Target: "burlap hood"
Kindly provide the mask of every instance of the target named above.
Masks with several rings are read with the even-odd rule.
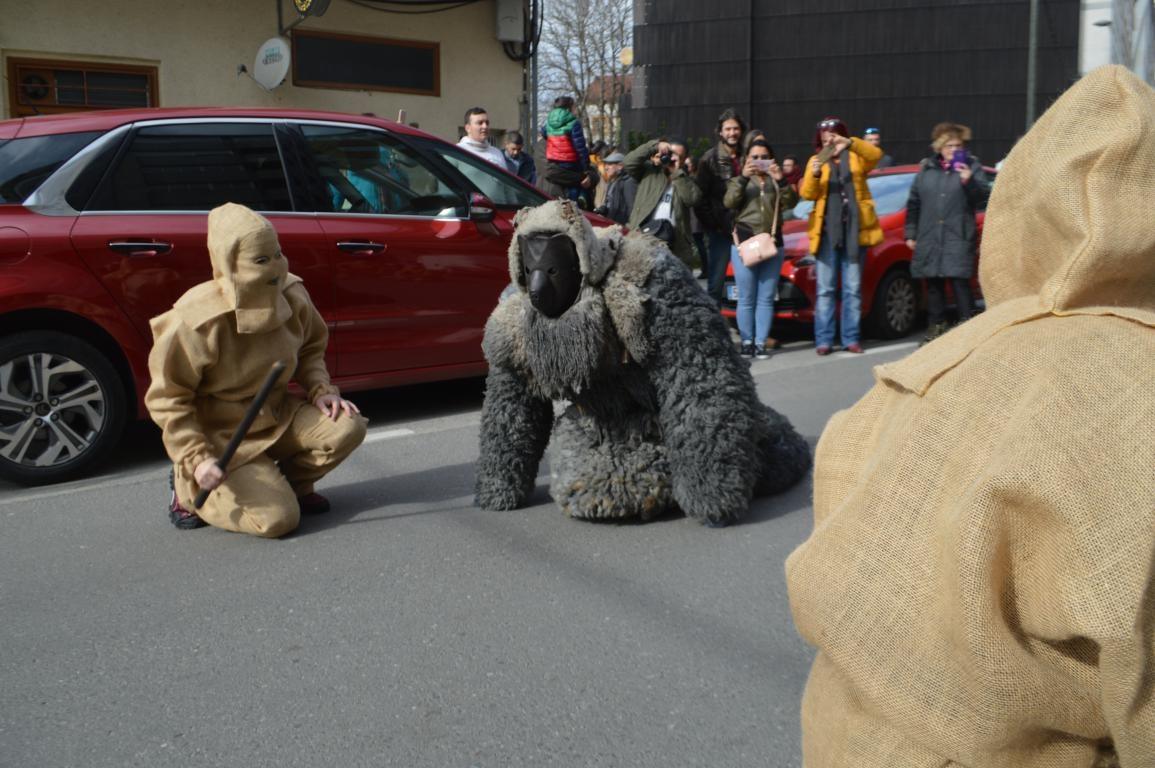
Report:
[[[1155,164],[1155,92],[1124,67],[1100,67],[1077,82],[1054,103],[1010,152],[994,185],[985,222],[979,270],[987,311],[952,332],[953,344],[931,345],[907,360],[881,369],[882,378],[922,394],[934,380],[1002,328],[1048,315],[1114,315],[1155,327],[1155,186],[1150,178]]]
[[[610,239],[597,237],[593,228],[576,204],[570,201],[554,200],[536,207],[521,209],[514,218],[514,226],[517,233],[523,235],[547,232],[565,232],[575,244],[585,285],[596,286],[602,282],[616,258]],[[518,240],[516,236],[511,241],[509,252],[509,268],[512,281],[524,294],[527,289]]]
[[[802,705],[804,764],[810,768],[1073,768],[1155,766],[1155,440],[1155,311],[1155,186],[1148,180],[1155,151],[1155,93],[1124,69],[1110,66],[1091,73],[1059,99],[1014,149],[994,185],[981,258],[987,310],[898,362],[876,368],[877,383],[852,407],[832,415],[819,441],[814,462],[814,530],[786,561],[787,582],[795,623],[803,637],[819,648]]]
[[[211,318],[230,312],[235,313],[237,332],[243,334],[262,333],[280,326],[291,316],[292,310],[284,295],[285,290],[301,279],[288,273],[287,261],[282,254],[275,229],[266,218],[242,205],[227,203],[209,212],[207,244],[213,270],[212,282],[199,285],[187,292],[174,306],[189,325],[195,328]],[[271,257],[266,264],[257,264],[251,259],[260,255]]]

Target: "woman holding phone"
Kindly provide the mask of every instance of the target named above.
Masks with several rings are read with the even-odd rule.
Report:
[[[772,155],[772,150],[763,137],[750,141],[740,174],[729,179],[722,205],[734,211],[735,243],[740,242],[761,233],[774,233],[778,255],[747,267],[740,258],[736,245],[731,248],[731,261],[738,290],[737,321],[741,342],[741,355],[766,360],[776,343],[770,336],[777,285],[783,261],[783,240],[781,232],[783,211],[794,206],[799,199]]]
[[[906,244],[913,251],[911,277],[924,279],[927,291],[928,331],[923,343],[933,340],[948,330],[945,318],[945,283],[951,281],[960,323],[973,316],[973,304],[970,281],[976,267],[976,211],[985,206],[990,193],[991,183],[978,160],[966,150],[972,132],[966,125],[944,122],[936,125],[931,134],[932,155],[922,161],[909,193],[905,227]]]
[[[818,355],[829,355],[832,350],[836,327],[840,335],[844,350],[853,353],[863,353],[860,337],[862,268],[869,248],[882,242],[883,235],[866,177],[882,157],[881,149],[851,135],[845,122],[836,117],[827,117],[817,123],[814,143],[816,152],[809,160],[798,191],[801,198],[816,201],[808,220],[809,252],[816,258],[815,350]],[[835,317],[839,294],[841,299],[840,320],[836,325]]]

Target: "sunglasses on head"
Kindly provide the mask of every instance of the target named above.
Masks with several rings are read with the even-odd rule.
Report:
[[[823,120],[818,124],[819,128],[826,129],[838,127],[840,125],[840,121],[836,120]]]

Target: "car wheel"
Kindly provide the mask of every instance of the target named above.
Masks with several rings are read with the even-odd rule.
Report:
[[[897,269],[886,274],[879,284],[873,299],[871,314],[871,325],[873,332],[880,338],[891,339],[908,335],[914,327],[918,308],[918,299],[915,285],[909,274],[904,269]]]
[[[36,485],[73,479],[106,455],[122,434],[127,412],[126,391],[112,364],[94,347],[77,338],[56,332],[38,331],[0,338],[0,477],[24,485]]]

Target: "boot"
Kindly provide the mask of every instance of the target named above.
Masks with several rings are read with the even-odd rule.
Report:
[[[934,323],[928,327],[928,332],[920,344],[920,346],[924,345],[943,335],[948,329],[948,324],[944,321],[942,322]]]

